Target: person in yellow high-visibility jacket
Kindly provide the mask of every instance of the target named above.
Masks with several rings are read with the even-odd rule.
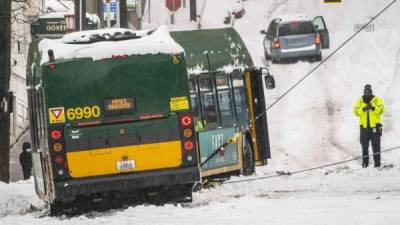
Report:
[[[380,151],[380,147],[382,131],[381,116],[385,110],[382,99],[378,97],[373,95],[371,85],[367,84],[364,88],[364,95],[356,101],[354,105],[353,112],[359,118],[360,132],[360,141],[362,148],[362,154],[363,158],[362,163],[363,168],[368,167],[369,161],[369,155],[368,150],[370,140],[372,146],[374,162],[374,167],[380,167],[381,163]]]

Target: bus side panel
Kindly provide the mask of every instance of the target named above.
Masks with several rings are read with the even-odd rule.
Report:
[[[35,180],[35,188],[36,192],[41,199],[45,199],[46,190],[45,187],[45,183],[43,175],[42,159],[41,154],[40,152],[33,151],[32,154],[33,173]]]

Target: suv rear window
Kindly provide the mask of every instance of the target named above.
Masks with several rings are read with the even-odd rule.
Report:
[[[290,22],[292,23],[287,23],[280,25],[279,30],[279,36],[288,36],[293,35],[308,34],[315,33],[315,31],[312,23],[310,22]]]

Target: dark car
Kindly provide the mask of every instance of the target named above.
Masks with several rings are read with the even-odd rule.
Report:
[[[322,16],[319,16],[312,19],[304,15],[295,15],[291,16],[283,16],[272,20],[268,27],[268,31],[262,30],[260,34],[265,34],[264,43],[264,54],[266,60],[271,60],[273,64],[284,59],[303,58],[307,58],[319,61],[322,61],[322,56],[321,49],[325,49],[329,48],[329,34],[324,20]]]

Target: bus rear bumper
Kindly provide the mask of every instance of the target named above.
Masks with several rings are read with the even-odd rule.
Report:
[[[143,189],[151,187],[155,187],[170,186],[180,184],[193,184],[196,182],[200,181],[200,172],[198,167],[187,167],[189,168],[170,169],[166,170],[143,172],[137,173],[123,174],[111,176],[98,177],[84,178],[75,180],[61,181],[55,183],[55,195],[56,201],[66,202],[74,200],[78,196],[115,191],[122,192],[128,192],[133,191],[136,189]]]

